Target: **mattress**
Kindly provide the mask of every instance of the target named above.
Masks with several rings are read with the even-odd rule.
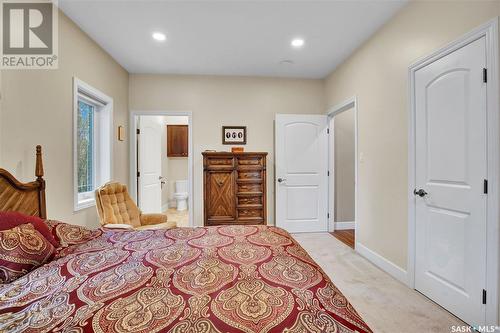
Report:
[[[268,226],[224,226],[200,228],[176,228],[168,230],[90,230],[62,223],[50,224],[64,246],[59,250],[55,259],[8,284],[0,285],[0,331],[5,332],[191,332],[372,332],[349,302],[301,246],[284,229]]]

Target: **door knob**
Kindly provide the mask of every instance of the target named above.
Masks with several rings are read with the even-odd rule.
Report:
[[[423,189],[419,189],[417,192],[416,188],[414,191],[414,195],[417,195],[421,197],[425,197],[428,193],[424,190]]]
[[[284,182],[287,180],[283,178],[279,178],[276,180],[280,183]]]

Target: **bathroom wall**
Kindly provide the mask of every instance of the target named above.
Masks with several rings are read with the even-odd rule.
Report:
[[[167,125],[188,125],[188,116],[158,116],[158,120],[162,126],[162,176],[166,179],[166,183],[163,187],[162,192],[162,210],[167,210],[165,209],[176,207],[176,202],[174,198],[175,188],[175,181],[180,180],[188,180],[188,157],[167,157]]]
[[[351,222],[355,221],[355,134],[354,130],[355,124],[354,109],[352,108],[337,115],[333,118],[334,122],[334,174],[335,180],[334,201],[334,214],[335,222]]]

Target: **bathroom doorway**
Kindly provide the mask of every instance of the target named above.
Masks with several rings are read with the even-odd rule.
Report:
[[[333,236],[348,246],[354,249],[356,244],[357,188],[357,168],[358,164],[357,141],[357,111],[356,98],[353,97],[343,103],[330,109],[328,113],[329,119],[329,166],[330,173],[329,196],[330,200],[329,205],[329,228]]]
[[[192,225],[192,161],[191,114],[186,112],[131,112],[131,187],[130,192],[140,209],[146,213],[166,213],[169,221],[175,221],[178,227],[187,227]]]

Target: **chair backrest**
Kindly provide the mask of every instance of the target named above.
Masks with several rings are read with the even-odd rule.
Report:
[[[127,224],[136,227],[140,227],[140,215],[142,214],[128,193],[126,185],[115,182],[110,182],[97,189],[95,192],[96,202],[96,206],[100,220],[101,225],[110,224]]]

